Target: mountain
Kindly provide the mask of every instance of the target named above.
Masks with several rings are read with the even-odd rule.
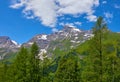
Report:
[[[16,43],[13,39],[12,41],[8,36],[0,36],[0,48],[13,48],[18,47],[17,41]]]
[[[23,46],[28,47],[29,47],[35,42],[37,43],[40,48],[40,55],[43,53],[47,53],[48,56],[50,56],[57,53],[54,52],[58,51],[56,52],[61,51],[66,51],[70,50],[70,49],[75,47],[89,39],[93,36],[92,31],[88,30],[88,31],[81,30],[75,27],[66,25],[66,26],[63,27],[63,29],[56,32],[48,35],[44,34],[40,34],[35,36],[27,42],[23,44]]]
[[[28,48],[35,42],[36,42],[40,48],[40,58],[42,58],[42,54],[45,53],[47,53],[47,56],[50,56],[58,54],[59,55],[62,55],[62,52],[66,52],[66,53],[71,49],[77,47],[79,45],[92,37],[93,37],[92,31],[90,30],[84,31],[86,30],[81,30],[75,27],[66,25],[66,26],[63,27],[63,29],[48,35],[44,34],[39,34],[35,36],[25,43],[24,43],[21,45]],[[18,43],[13,40],[12,40],[7,36],[0,36],[0,60],[5,58],[9,58],[12,56],[10,55],[11,53],[13,57],[13,54],[19,50],[20,46]],[[58,53],[59,51],[59,54]]]
[[[13,52],[13,53],[17,51],[18,51],[19,47],[20,47],[17,43],[17,41],[16,43],[13,39],[12,41],[8,36],[0,36],[0,60],[4,59],[6,57],[11,53]]]

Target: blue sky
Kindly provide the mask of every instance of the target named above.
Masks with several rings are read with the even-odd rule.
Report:
[[[23,43],[27,41],[31,38],[37,34],[49,34],[57,30],[62,29],[63,26],[67,24],[68,25],[72,25],[77,27],[81,29],[89,30],[94,24],[98,16],[103,16],[106,21],[109,28],[111,30],[115,32],[120,32],[120,0],[82,0],[84,1],[76,0],[33,0],[9,0],[0,0],[0,36],[8,36],[19,43]]]

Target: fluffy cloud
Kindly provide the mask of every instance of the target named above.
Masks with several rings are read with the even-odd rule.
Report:
[[[113,14],[109,13],[110,12],[106,12],[104,13],[105,17],[109,19],[109,18],[113,18]]]
[[[78,14],[91,13],[93,11],[92,8],[94,6],[98,6],[99,4],[98,0],[57,0],[57,1],[59,4],[60,9],[58,11],[59,14],[70,14],[75,15],[73,14]]]
[[[50,26],[52,27],[55,26],[57,16],[56,12],[55,12],[57,8],[54,2],[52,1],[54,0],[20,0],[20,2],[16,2],[12,5],[10,6],[13,8],[17,8],[24,7],[23,12],[27,18],[36,18],[41,21],[43,25]]]
[[[82,23],[77,21],[78,22],[74,22],[75,25],[80,25],[81,27]]]
[[[103,1],[102,4],[106,4],[107,2],[108,1]]]
[[[75,27],[74,23],[66,23],[63,25],[72,26],[70,27]]]
[[[82,24],[82,22],[80,22],[76,21],[76,22],[69,23],[69,22],[64,23],[64,22],[59,23],[60,26],[66,26],[64,25],[73,26],[79,25],[80,27]]]
[[[53,27],[52,32],[58,32],[58,29],[54,28]]]
[[[91,22],[95,22],[97,20],[97,16],[93,15],[89,15],[85,18],[87,19]]]
[[[74,23],[70,23],[68,22],[66,23],[62,22],[58,24],[61,26],[65,26],[66,25],[70,26],[74,26]]]
[[[58,24],[61,26],[64,26],[65,24],[66,23],[62,22]]]
[[[108,23],[111,23],[111,19],[113,18],[113,14],[110,13],[110,12],[106,12],[104,13],[105,19]]]
[[[22,13],[23,12],[25,14],[26,18],[30,19],[34,19],[34,18],[40,21],[41,21],[42,24],[47,26],[54,27],[56,24],[59,16],[60,17],[61,17],[65,15],[74,15],[72,16],[80,15],[78,16],[85,14],[86,16],[87,17],[84,17],[90,21],[95,21],[97,17],[94,14],[95,11],[94,10],[95,7],[99,6],[99,0],[12,0],[14,1],[12,5],[9,7],[16,9],[20,8],[21,6],[23,9]]]

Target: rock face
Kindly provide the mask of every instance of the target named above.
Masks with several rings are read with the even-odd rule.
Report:
[[[56,54],[54,52],[58,53],[59,50],[65,52],[77,46],[85,41],[89,39],[93,36],[92,31],[88,30],[90,31],[87,31],[81,30],[75,27],[71,26],[64,26],[63,29],[56,32],[48,35],[44,34],[39,34],[30,39],[29,41],[21,45],[25,46],[23,47],[28,47],[28,48],[35,42],[37,43],[40,48],[40,54],[38,55],[42,55],[43,53],[47,53],[48,56],[50,56],[54,54],[52,53]],[[14,41],[9,38],[10,37],[4,36],[0,36],[0,59],[4,59],[4,58],[9,55],[6,54],[10,54],[9,53],[18,51],[18,50],[20,47],[20,45],[16,44],[18,43]],[[43,57],[41,56],[40,56],[41,58]]]
[[[61,30],[59,30],[59,31],[48,35],[42,34],[37,35],[35,36],[27,42],[23,44],[25,47],[29,47],[35,42],[37,43],[41,50],[39,51],[43,51],[44,50],[43,54],[44,53],[47,52],[48,50],[49,55],[51,55],[51,53],[49,53],[51,51],[53,51],[58,48],[62,50],[65,50],[70,49],[75,47],[79,44],[80,44],[89,39],[93,36],[92,31],[88,30],[90,31],[87,31],[81,30],[72,26],[63,26],[65,27]]]
[[[7,36],[0,36],[0,61],[2,58],[3,60],[6,55],[7,57],[7,54],[18,51],[19,47],[19,46],[16,42],[12,40]]]
[[[0,48],[16,48],[18,46],[17,43],[14,43],[16,42],[12,40],[7,36],[0,36]]]

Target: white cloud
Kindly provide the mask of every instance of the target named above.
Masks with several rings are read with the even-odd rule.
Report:
[[[58,13],[65,14],[80,14],[87,13],[91,11],[93,6],[98,6],[99,4],[98,0],[57,0],[60,5],[60,10],[59,8]]]
[[[109,18],[113,18],[113,14],[109,13],[110,12],[106,12],[104,13],[105,17],[109,19]]]
[[[97,20],[97,16],[93,15],[88,15],[86,18],[91,22],[95,22]]]
[[[52,28],[52,32],[58,32],[58,29],[54,28]]]
[[[85,14],[87,19],[90,21],[94,21],[96,20],[96,16],[94,14],[95,11],[94,10],[95,7],[99,6],[99,0],[18,0],[20,1],[16,0],[12,0],[15,2],[9,7],[16,9],[20,8],[21,6],[23,9],[23,13],[25,14],[26,18],[31,19],[37,18],[42,24],[47,26],[54,27],[56,25],[58,18],[59,17],[63,17],[65,15],[72,15],[73,17],[78,15],[80,16],[84,14]]]
[[[77,21],[78,22],[74,22],[75,25],[80,25],[81,27],[82,23]]]
[[[58,24],[61,26],[64,26],[65,24],[66,23],[62,22]]]
[[[74,23],[65,23],[64,25],[72,27],[75,27]]]
[[[109,23],[111,23],[111,19],[113,18],[113,14],[108,12],[105,12],[104,14],[105,18],[105,22],[106,21]]]
[[[14,8],[16,9],[21,7],[24,6],[27,1],[26,0],[22,0],[16,1],[18,0],[12,0],[12,4],[14,4],[9,7]]]
[[[74,23],[65,22],[67,23],[62,22],[58,24],[61,26],[65,26],[66,25],[70,26],[74,26]]]
[[[64,22],[59,23],[60,26],[66,26],[64,25],[73,26],[79,25],[80,27],[82,24],[83,23],[77,21],[72,23],[68,22],[64,23]]]
[[[102,4],[106,4],[107,2],[108,1],[103,1]]]
[[[23,12],[27,18],[36,18],[41,21],[43,25],[50,26],[52,27],[55,26],[55,21],[56,23],[57,17],[56,19],[57,15],[56,12],[55,12],[57,8],[54,2],[52,1],[54,0],[20,0],[20,2],[18,3],[16,3],[10,6],[13,8],[19,8],[24,6],[25,7],[23,11]]]

